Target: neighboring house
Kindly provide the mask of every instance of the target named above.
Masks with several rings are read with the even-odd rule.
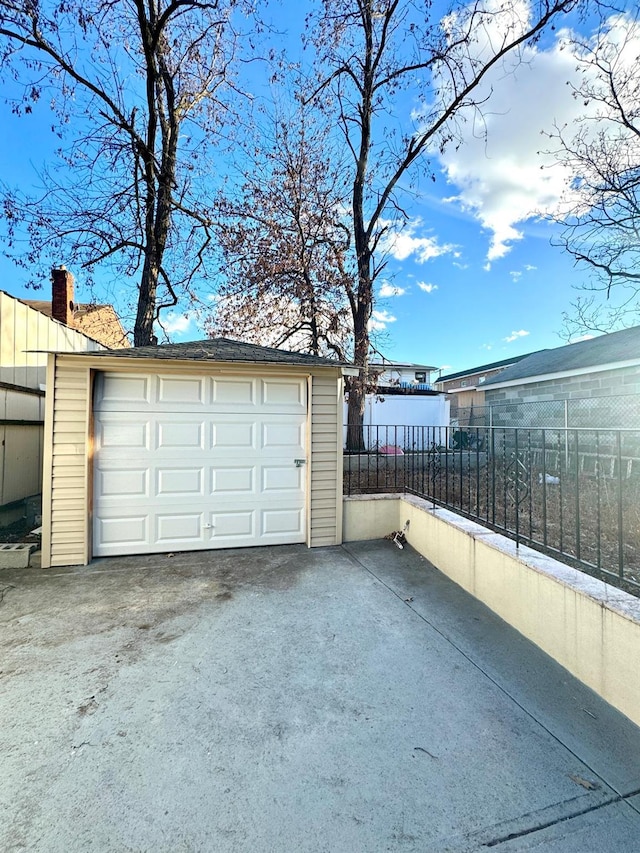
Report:
[[[437,390],[448,395],[451,402],[451,417],[458,417],[458,410],[469,410],[484,406],[485,402],[484,386],[486,382],[501,373],[507,368],[517,363],[523,359],[528,358],[530,354],[526,354],[460,371],[439,377],[435,384]]]
[[[60,322],[69,328],[73,328],[109,348],[129,347],[129,341],[117,315],[111,305],[87,304],[75,304],[74,299],[74,280],[72,274],[63,267],[52,270],[52,301],[32,300],[25,300],[26,304],[38,311]]]
[[[47,353],[51,351],[93,351],[104,349],[103,345],[86,333],[74,328],[38,309],[32,304],[0,291],[0,527],[7,525],[27,514],[34,514],[41,488],[43,459],[42,450]],[[53,270],[54,302],[64,301],[67,306],[72,302],[73,279],[65,270]],[[55,280],[65,285],[56,290]]]
[[[364,418],[365,434],[365,445],[369,449],[376,445],[403,443],[402,436],[391,431],[380,432],[380,426],[399,427],[446,426],[449,422],[449,404],[441,393],[435,390],[431,380],[431,374],[438,369],[430,365],[391,362],[385,360],[369,362],[369,370],[375,391],[366,395]],[[347,421],[347,404],[345,403],[343,414],[345,425]]]
[[[640,325],[572,344],[531,354],[484,383],[485,403],[492,410],[494,424],[505,426],[533,426],[640,427]]]
[[[378,388],[389,393],[414,393],[433,392],[433,387],[431,381],[431,374],[438,368],[428,365],[389,362],[384,360],[380,362],[372,360],[369,364],[370,374],[376,379]]]
[[[43,567],[87,564],[92,557],[293,543],[321,546],[339,544],[342,539],[342,420],[343,374],[351,369],[327,359],[220,339],[88,353],[57,353],[48,357],[42,559]]]

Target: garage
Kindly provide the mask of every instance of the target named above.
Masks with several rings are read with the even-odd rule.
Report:
[[[341,426],[343,367],[327,359],[218,339],[209,341],[93,353],[50,355],[47,380],[46,440],[43,505],[43,566],[86,564],[94,557],[299,543],[314,547],[341,542],[342,465]]]
[[[134,550],[147,552],[305,542],[306,386],[305,379],[268,377],[199,377],[102,373],[97,379],[94,397],[94,556],[124,555]]]

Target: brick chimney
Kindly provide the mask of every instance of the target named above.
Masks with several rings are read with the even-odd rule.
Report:
[[[70,328],[74,328],[74,305],[73,301],[74,291],[74,279],[72,274],[63,266],[59,268],[54,268],[51,273],[52,277],[52,317]]]

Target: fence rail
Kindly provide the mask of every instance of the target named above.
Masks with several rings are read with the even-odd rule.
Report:
[[[640,430],[630,429],[467,427],[441,427],[365,426],[365,446],[372,449],[365,453],[344,455],[344,493],[409,492],[450,509],[532,547],[640,595]]]
[[[452,404],[451,417],[457,426],[531,428],[588,428],[595,429],[634,428],[640,421],[640,396],[635,394],[550,400],[505,399],[488,401],[484,404],[467,407],[459,407]]]

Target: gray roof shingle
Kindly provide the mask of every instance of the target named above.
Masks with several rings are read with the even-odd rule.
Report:
[[[606,334],[587,340],[552,349],[539,351],[506,369],[499,374],[486,380],[484,387],[495,384],[529,378],[533,379],[544,375],[582,369],[636,359],[640,360],[640,325],[630,328]]]
[[[90,353],[99,357],[118,357],[140,359],[152,359],[234,362],[265,364],[278,364],[341,367],[343,363],[328,358],[276,349],[223,338],[215,338],[200,341],[127,348]]]
[[[459,371],[439,377],[436,382],[444,382],[463,377],[470,376],[501,367],[505,367],[529,357],[532,353],[529,353],[490,363]]]

